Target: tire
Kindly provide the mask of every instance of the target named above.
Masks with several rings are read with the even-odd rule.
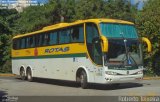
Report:
[[[120,87],[120,83],[119,83],[112,84],[113,87],[116,88]]]
[[[30,82],[34,81],[33,80],[32,73],[31,69],[28,69],[27,72],[27,80]]]
[[[80,75],[80,83],[82,88],[85,89],[88,87],[87,78],[86,72],[84,71],[82,71]]]
[[[25,80],[26,78],[25,74],[25,70],[24,69],[20,69],[20,76],[21,80]]]

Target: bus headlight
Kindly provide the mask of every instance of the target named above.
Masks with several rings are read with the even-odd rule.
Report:
[[[143,73],[142,69],[141,71],[138,71],[137,74],[143,74]]]
[[[104,72],[109,75],[117,75],[117,73],[115,72],[109,71]]]

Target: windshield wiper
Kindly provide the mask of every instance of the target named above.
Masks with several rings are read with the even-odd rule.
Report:
[[[136,62],[132,56],[130,55],[127,47],[127,41],[122,32],[121,35],[123,39],[125,48],[126,54],[127,65],[131,64],[130,60],[131,62],[130,57],[134,62],[135,64],[138,68],[138,66]]]
[[[120,35],[122,36],[125,48],[126,55],[127,63],[128,64],[130,64],[129,60],[130,61],[129,59],[127,46],[127,40],[124,36],[122,32]]]
[[[129,54],[129,56],[134,62],[136,66],[137,68],[138,66],[138,65],[134,58],[130,55],[132,54]]]

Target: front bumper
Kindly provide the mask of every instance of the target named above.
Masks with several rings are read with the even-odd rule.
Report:
[[[105,78],[105,83],[122,83],[133,82],[137,82],[142,80],[143,78],[143,74],[139,74],[135,75],[106,75]]]

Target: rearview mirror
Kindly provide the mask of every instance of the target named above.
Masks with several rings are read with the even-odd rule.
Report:
[[[151,43],[149,39],[145,37],[142,37],[142,41],[146,43],[147,45],[147,51],[150,52],[151,52],[152,48]]]
[[[102,47],[102,51],[104,52],[108,52],[108,41],[106,37],[105,36],[101,36],[100,38],[102,41],[102,45],[101,43]]]

